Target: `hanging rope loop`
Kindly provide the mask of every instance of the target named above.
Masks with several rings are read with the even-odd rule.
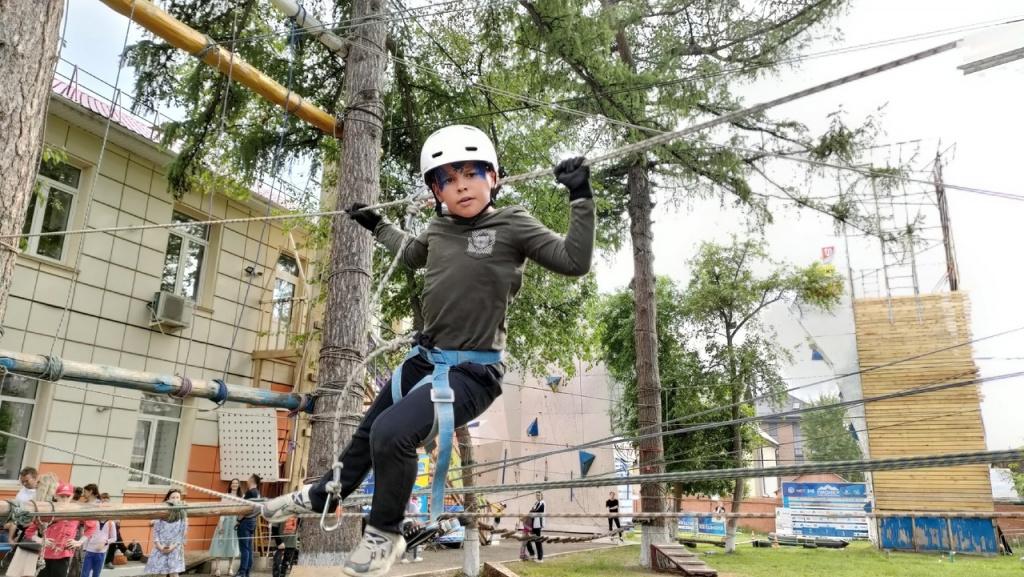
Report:
[[[40,380],[53,381],[58,381],[62,379],[64,370],[62,359],[56,355],[43,355],[46,360],[46,365],[43,372],[39,376]]]
[[[222,407],[228,398],[229,392],[227,385],[223,379],[213,379],[213,382],[219,386],[215,397],[212,399],[218,408]]]
[[[178,389],[169,393],[170,397],[181,399],[187,398],[191,393],[193,389],[193,382],[188,376],[182,375],[180,378],[182,383]]]

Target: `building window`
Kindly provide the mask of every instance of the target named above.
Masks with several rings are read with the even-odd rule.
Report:
[[[29,201],[23,229],[23,234],[37,234],[63,231],[67,230],[74,210],[81,173],[79,169],[64,163],[54,163],[44,162],[37,177],[35,193]],[[25,253],[58,261],[63,260],[66,236],[62,235],[25,237],[20,240],[20,247]]]
[[[276,275],[273,296],[273,321],[279,332],[289,332],[293,318],[293,308],[296,290],[299,282],[299,267],[295,258],[286,254],[281,254],[276,265]]]
[[[161,290],[183,296],[197,302],[201,283],[203,266],[209,243],[209,225],[200,224],[194,219],[175,211],[172,217],[172,222],[180,224],[169,230],[169,234],[161,285]]]
[[[135,469],[164,477],[171,477],[181,414],[180,400],[176,400],[160,395],[143,394],[132,450],[130,466]],[[164,480],[150,477],[141,473],[132,471],[128,481],[158,485],[168,484]]]
[[[0,382],[0,430],[22,436],[28,436],[36,399],[37,384],[36,380],[16,375],[6,374]],[[6,436],[0,436],[0,479],[18,479],[22,467],[26,442]]]

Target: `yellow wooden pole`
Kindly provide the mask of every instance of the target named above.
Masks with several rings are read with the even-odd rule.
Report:
[[[340,138],[341,130],[334,117],[318,107],[306,101],[299,95],[278,83],[219,44],[214,44],[210,38],[183,23],[147,0],[100,0],[117,12],[130,17],[133,21],[174,46],[187,52],[232,78],[274,104],[284,107],[290,112],[329,135]]]

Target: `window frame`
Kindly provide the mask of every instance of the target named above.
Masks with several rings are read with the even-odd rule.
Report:
[[[0,374],[0,407],[5,403],[18,403],[30,405],[31,409],[28,426],[27,425],[28,434],[31,435],[33,430],[33,425],[37,418],[37,409],[39,405],[38,401],[41,388],[38,381],[36,383],[35,393],[31,398],[27,397],[19,397],[8,395],[4,392],[6,383],[5,381],[8,376],[13,378],[18,376],[11,373]],[[28,443],[25,443],[21,457],[21,461],[16,468],[16,472],[15,476],[9,479],[4,479],[0,478],[0,481],[9,480],[17,481],[21,470],[25,465],[25,457],[28,452]],[[8,437],[9,440],[16,440],[11,438]]]
[[[51,192],[55,188],[71,196],[71,203],[67,210],[68,217],[64,230],[68,230],[74,222],[79,200],[81,182],[85,171],[81,168],[68,163],[62,162],[67,166],[79,171],[79,189],[53,179],[37,172],[35,183],[39,185],[40,189],[33,192],[29,200],[31,207],[27,205],[25,209],[26,215],[30,208],[32,209],[32,222],[25,222],[29,234],[38,235],[42,227]],[[61,256],[57,258],[38,253],[38,246],[41,236],[30,236],[26,238],[27,246],[23,249],[23,253],[31,257],[63,265],[66,256],[69,236],[65,235],[61,247]]]
[[[177,426],[174,437],[174,453],[171,458],[171,471],[166,475],[160,476],[173,477],[174,462],[177,455],[180,435],[183,424],[182,422],[183,404],[178,406],[179,410],[177,417],[152,414],[144,412],[144,404],[150,400],[143,397],[138,410],[138,416],[135,431],[137,435],[141,422],[150,422],[150,433],[147,440],[146,453],[143,461],[142,474],[138,474],[133,471],[129,472],[128,483],[133,485],[150,487],[155,486],[166,486],[170,484],[162,480],[151,481],[152,475],[157,475],[152,470],[154,455],[155,444],[161,421],[173,423]],[[129,465],[135,457],[134,450],[134,443],[135,435],[132,439],[132,451],[129,457]],[[154,402],[165,402],[162,400]]]
[[[181,229],[184,227],[174,226],[168,228],[168,243],[164,253],[164,268],[166,269],[170,245],[170,236],[177,236],[182,240],[178,252],[178,261],[174,285],[170,293],[190,299],[193,303],[200,304],[205,290],[205,281],[207,273],[206,265],[209,258],[211,242],[211,225],[203,224],[206,238],[196,236]],[[188,253],[189,242],[202,246],[203,250],[199,265],[199,273],[196,284],[196,291],[192,297],[188,297],[183,294],[184,267],[185,257]],[[176,215],[189,220],[183,221],[182,225],[197,221],[193,216],[179,210],[172,210],[172,220]],[[165,290],[163,286],[161,277],[161,290]]]
[[[282,250],[274,262],[274,284],[272,288],[272,298],[277,289],[277,282],[282,281],[290,284],[294,287],[290,298],[291,304],[287,321],[282,323],[280,318],[276,318],[281,300],[275,297],[271,301],[271,323],[277,322],[278,326],[286,329],[286,334],[291,335],[297,332],[301,314],[296,314],[296,305],[304,299],[300,296],[303,288],[302,267],[298,255]],[[295,262],[297,270],[295,275],[285,272],[278,266],[282,257],[288,258]]]

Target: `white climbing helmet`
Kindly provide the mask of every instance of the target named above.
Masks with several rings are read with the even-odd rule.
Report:
[[[476,161],[484,161],[491,165],[495,173],[499,173],[499,167],[496,150],[488,135],[476,127],[465,125],[452,125],[440,129],[431,134],[426,140],[421,151],[420,171],[424,181],[432,169],[453,162]]]

